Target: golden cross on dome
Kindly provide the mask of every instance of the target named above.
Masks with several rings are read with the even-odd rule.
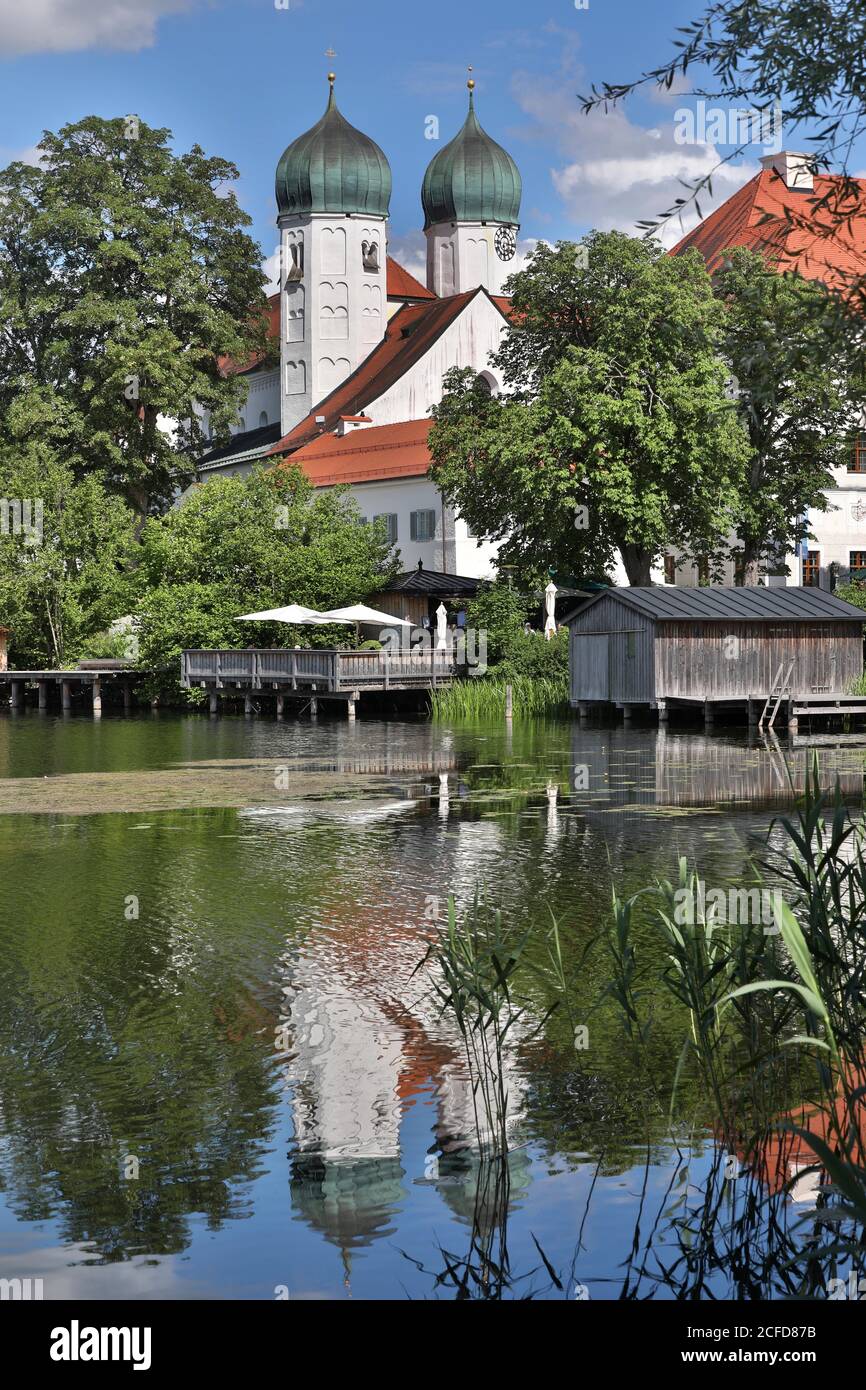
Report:
[[[330,59],[336,58],[338,55],[332,47],[325,51],[324,57],[325,56]]]

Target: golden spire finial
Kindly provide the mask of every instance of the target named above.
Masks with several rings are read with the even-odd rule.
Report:
[[[471,65],[467,68],[470,75],[467,86],[470,92],[474,91],[476,84],[474,79],[471,75],[473,72],[473,68]]]
[[[336,74],[333,72],[328,72],[328,81],[332,89],[336,79]]]

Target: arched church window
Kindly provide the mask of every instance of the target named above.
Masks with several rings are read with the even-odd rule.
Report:
[[[374,239],[362,241],[362,247],[363,269],[367,272],[376,273],[379,269],[379,251],[378,242]]]
[[[303,238],[299,237],[288,242],[287,284],[299,281],[303,278],[304,266]]]
[[[261,411],[259,419],[259,428],[265,427],[269,424],[268,416],[266,411]]]

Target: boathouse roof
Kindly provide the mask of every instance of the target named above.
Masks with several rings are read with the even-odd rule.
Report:
[[[602,591],[572,611],[563,621],[570,622],[594,604],[606,599],[621,603],[653,619],[662,621],[727,620],[757,622],[799,621],[806,622],[844,620],[866,622],[866,611],[816,587],[710,586],[652,586],[646,587],[612,588]]]

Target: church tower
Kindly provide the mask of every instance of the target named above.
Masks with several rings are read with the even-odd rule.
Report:
[[[427,247],[427,287],[439,296],[449,296],[482,286],[492,294],[500,293],[505,279],[513,271],[522,191],[521,176],[511,156],[485,133],[476,118],[474,102],[474,81],[469,79],[469,109],[465,124],[457,136],[434,157],[425,174],[422,191]]]
[[[280,159],[276,173],[276,196],[281,243],[281,427],[286,434],[319,402],[354,371],[384,337],[387,319],[386,230],[392,185],[391,165],[378,145],[347,122],[337,108],[334,93],[335,76],[331,72],[328,107],[317,125],[290,144]]]

